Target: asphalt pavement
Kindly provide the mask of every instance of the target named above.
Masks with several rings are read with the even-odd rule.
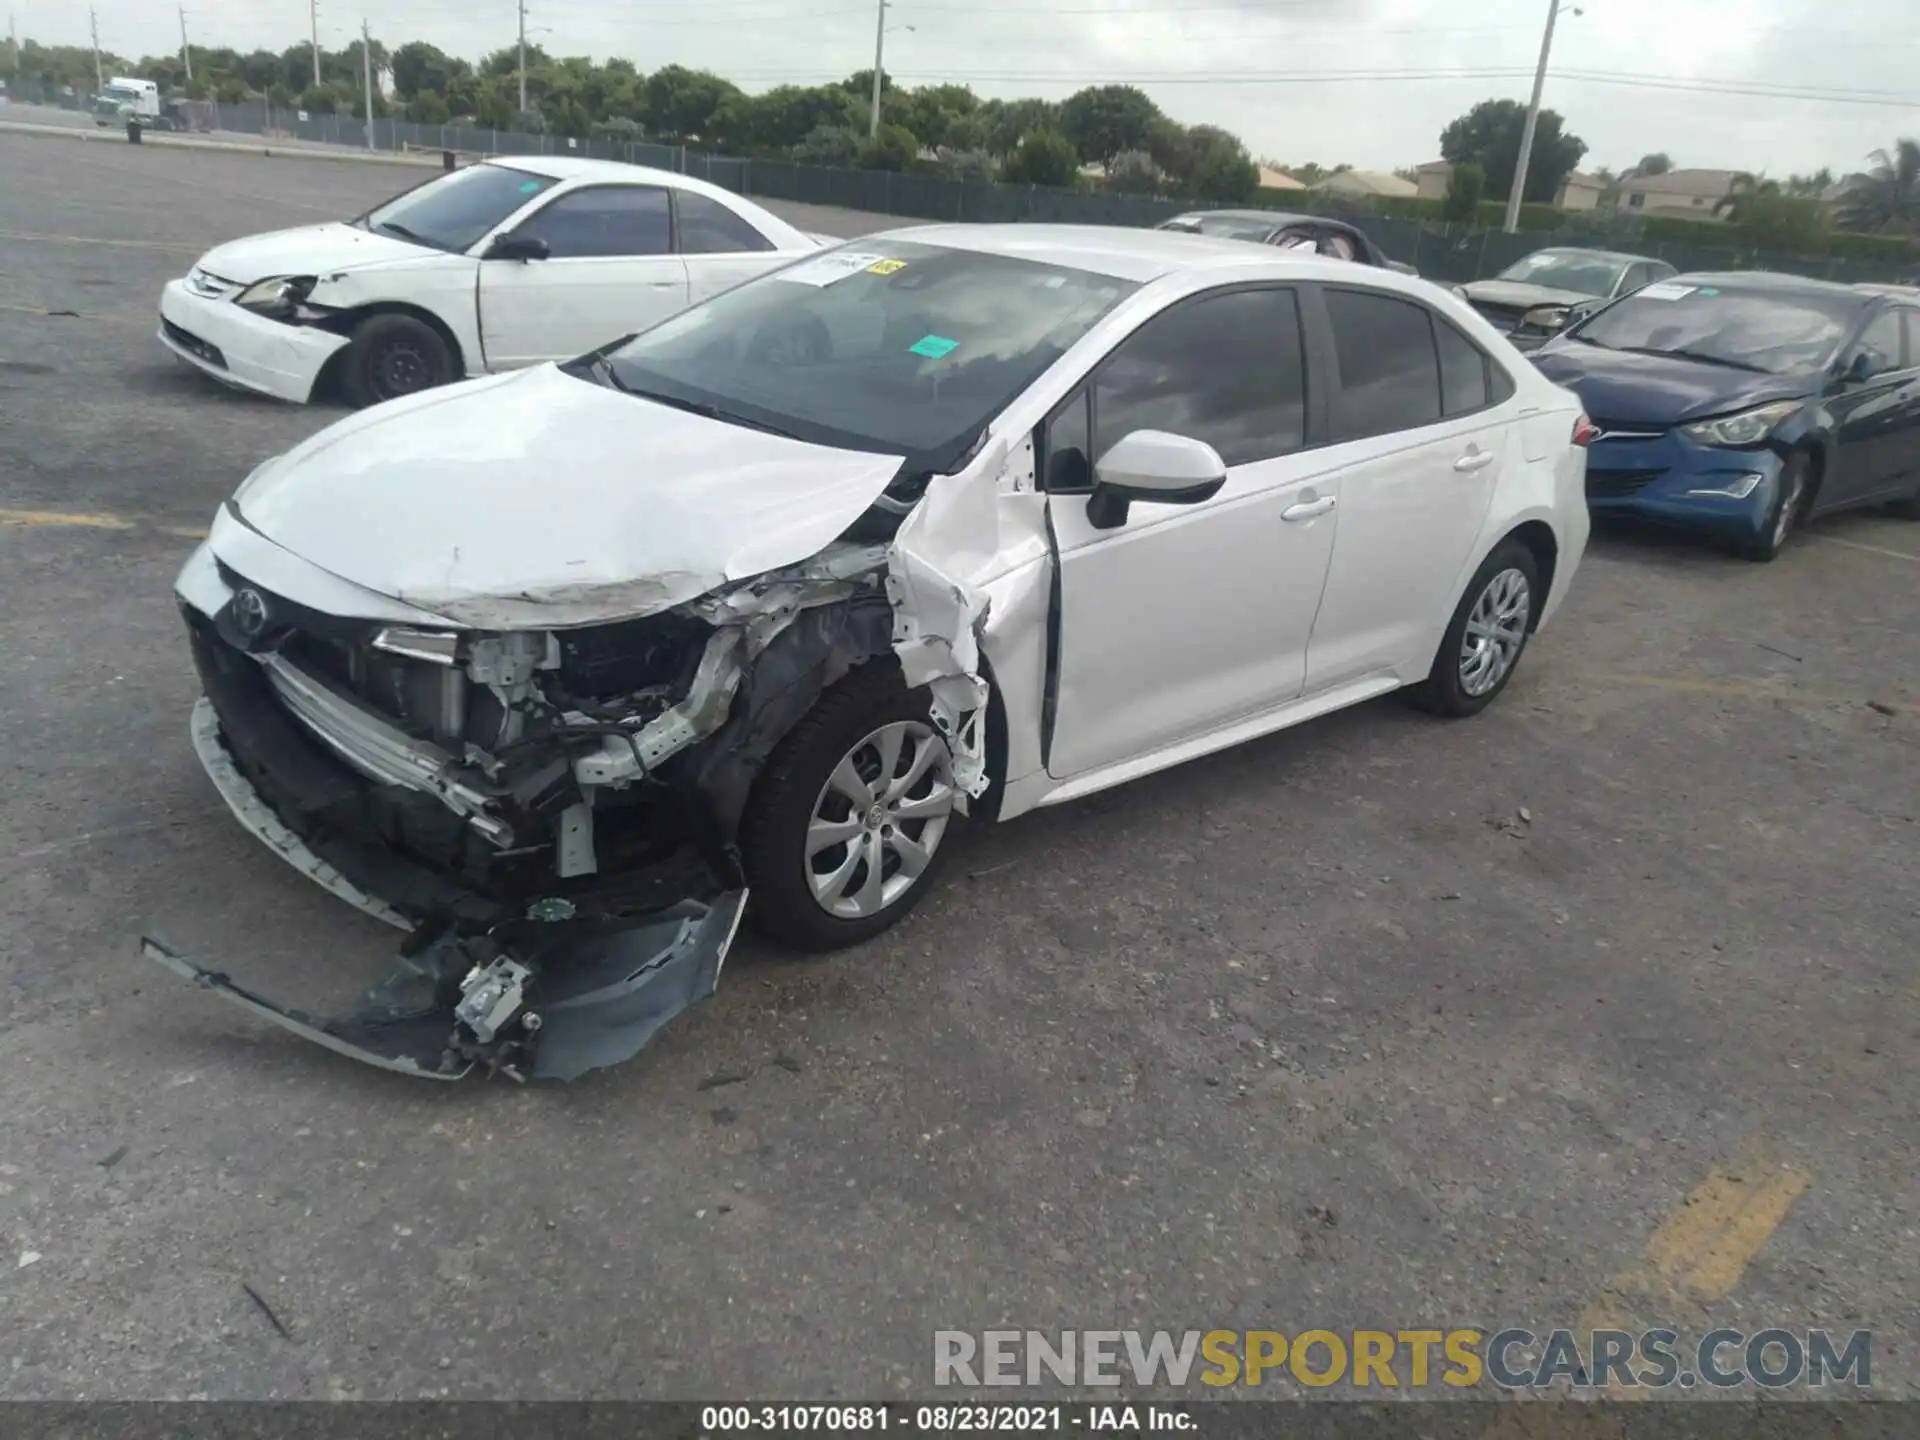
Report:
[[[1448,725],[1381,701],[972,838],[945,888],[894,932],[850,953],[799,963],[743,941],[716,994],[630,1064],[568,1086],[431,1085],[356,1066],[196,993],[139,957],[143,931],[294,1003],[340,1004],[392,953],[392,935],[293,873],[228,818],[186,743],[195,685],[169,584],[214,509],[253,465],[339,417],[230,394],[174,362],[152,338],[158,288],[219,240],[356,212],[403,184],[391,168],[0,135],[0,1319],[0,1397],[896,1397],[930,1393],[935,1329],[1334,1329],[1626,1323],[1872,1331],[1875,1392],[1920,1396],[1914,1041],[1920,1033],[1920,526],[1873,514],[1818,525],[1770,567],[1645,534],[1597,536],[1572,597],[1489,713]],[[804,227],[856,235],[876,220],[786,207]]]

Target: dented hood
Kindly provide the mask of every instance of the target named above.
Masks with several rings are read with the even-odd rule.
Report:
[[[841,534],[883,491],[905,458],[818,446],[698,416],[542,368],[468,382],[367,409],[333,426],[255,472],[234,497],[240,520],[303,560],[363,587],[476,629],[589,625],[659,612],[721,586],[808,558]]]
[[[322,276],[345,269],[398,261],[430,259],[442,254],[430,248],[337,221],[252,235],[224,243],[206,252],[197,263],[208,273],[243,285],[269,277],[310,275]]]

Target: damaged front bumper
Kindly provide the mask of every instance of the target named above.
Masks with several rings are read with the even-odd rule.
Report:
[[[570,1079],[633,1058],[665,1023],[712,994],[744,909],[746,893],[728,892],[711,906],[688,901],[634,923],[616,924],[529,918],[516,935],[464,939],[447,935],[409,955],[345,1017],[328,1019],[279,1005],[182,956],[154,936],[142,939],[143,954],[169,970],[258,1017],[342,1055],[400,1074],[455,1082],[479,1068],[515,1079]]]

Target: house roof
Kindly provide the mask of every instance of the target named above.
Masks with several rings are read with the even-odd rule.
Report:
[[[1623,181],[1623,187],[1629,191],[1690,197],[1720,198],[1728,193],[1738,172],[1730,170],[1693,168],[1674,170],[1661,175],[1632,177]]]
[[[1350,193],[1362,193],[1383,196],[1412,196],[1417,194],[1417,185],[1394,175],[1358,170],[1347,170],[1329,176],[1311,188],[1344,190]]]
[[[1573,171],[1563,180],[1563,188],[1586,188],[1600,190],[1606,188],[1603,182],[1594,177],[1578,171]]]
[[[1264,189],[1281,190],[1303,190],[1307,188],[1303,182],[1283,171],[1262,165],[1259,170],[1259,186]]]
[[[1453,168],[1452,163],[1444,160],[1437,160],[1424,163],[1416,167],[1417,173],[1451,173]]]

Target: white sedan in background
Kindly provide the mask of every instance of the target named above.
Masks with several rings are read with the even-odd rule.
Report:
[[[299,403],[336,396],[360,407],[458,380],[575,356],[642,329],[742,281],[820,248],[822,242],[730,191],[683,175],[611,162],[559,157],[512,157],[481,162],[436,177],[354,219],[267,233],[218,245],[162,293],[160,343],[189,364],[234,387]]]
[[[416,396],[347,418],[258,469],[223,508],[177,583],[203,691],[191,728],[202,763],[240,821],[307,876],[433,947],[408,974],[440,977],[402,1036],[387,1010],[317,1028],[149,939],[152,958],[264,1017],[372,1063],[450,1079],[478,1065],[539,1077],[571,1075],[630,1056],[670,1017],[711,992],[743,908],[781,943],[826,951],[877,935],[933,886],[962,826],[1072,800],[1404,687],[1440,715],[1471,716],[1495,700],[1573,582],[1588,538],[1584,448],[1596,433],[1580,407],[1463,302],[1412,276],[1235,242],[1123,228],[933,226],[878,235],[804,259],[577,360]]]

